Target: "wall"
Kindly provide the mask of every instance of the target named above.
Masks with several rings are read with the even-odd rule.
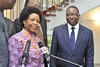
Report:
[[[99,7],[97,8],[96,8],[82,15],[81,20],[81,24],[89,28],[93,31],[94,37],[94,41],[95,53],[95,57],[94,58],[95,64],[100,64],[100,51],[99,53],[100,49],[100,21],[99,19],[99,24],[97,20],[96,22],[95,18],[94,20],[93,17],[93,13],[94,15],[95,11],[99,11],[99,14],[98,14],[100,18],[100,7]],[[97,23],[98,23],[97,25],[96,23]],[[96,17],[96,16],[95,15],[95,17]]]

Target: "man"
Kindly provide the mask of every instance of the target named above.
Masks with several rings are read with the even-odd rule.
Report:
[[[7,27],[8,37],[9,38],[14,34],[16,33],[13,21],[9,19],[6,17],[4,17],[5,21],[7,26],[5,27]],[[4,10],[0,11],[3,13]]]
[[[47,46],[47,22],[45,18],[43,16],[40,24],[41,26],[44,39],[45,46]],[[28,6],[36,7],[41,10],[40,1],[41,0],[26,0],[25,5],[25,7],[30,7]],[[16,33],[20,31],[21,31],[22,28],[20,23],[19,19],[16,19],[14,23],[15,23],[15,25]]]
[[[78,8],[74,6],[71,6],[67,8],[66,13],[66,19],[68,23],[64,25],[59,26],[54,28],[52,39],[51,54],[58,57],[62,58],[66,60],[68,60],[75,63],[82,65],[85,67],[94,67],[94,50],[93,35],[92,31],[85,27],[81,25],[80,25],[78,21],[79,21],[80,16]],[[56,59],[52,57],[51,58],[51,62],[50,67],[79,67],[75,65],[72,65],[71,63],[67,63],[58,59]]]
[[[11,20],[5,17],[6,25],[7,25],[8,37],[9,38],[16,33],[14,25],[14,22]]]
[[[15,4],[16,0],[0,0],[0,39],[1,37],[0,42],[0,67],[7,67],[8,65],[9,60],[7,59],[9,59],[8,52],[8,34],[6,22],[3,14],[2,13],[3,10],[5,9],[9,9],[13,8],[14,4]]]

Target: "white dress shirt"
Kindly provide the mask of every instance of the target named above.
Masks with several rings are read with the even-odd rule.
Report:
[[[79,29],[79,23],[74,26],[71,26],[68,22],[68,26],[69,36],[70,39],[72,30],[71,28],[74,27],[75,29],[74,28],[75,36],[75,42],[76,42]]]

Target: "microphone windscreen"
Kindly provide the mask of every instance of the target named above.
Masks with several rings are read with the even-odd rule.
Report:
[[[30,45],[31,45],[31,41],[29,39],[26,43],[25,48],[23,53],[23,57],[24,56],[28,57],[29,53]]]
[[[41,50],[41,54],[47,54],[45,53],[49,54],[48,48],[46,47],[41,47],[40,50]]]
[[[38,42],[38,44],[40,48],[44,46],[43,45],[42,42]]]

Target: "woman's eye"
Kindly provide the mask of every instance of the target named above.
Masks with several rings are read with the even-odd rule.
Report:
[[[34,19],[31,19],[31,21],[34,21]]]
[[[40,23],[40,21],[36,21],[39,23]]]

